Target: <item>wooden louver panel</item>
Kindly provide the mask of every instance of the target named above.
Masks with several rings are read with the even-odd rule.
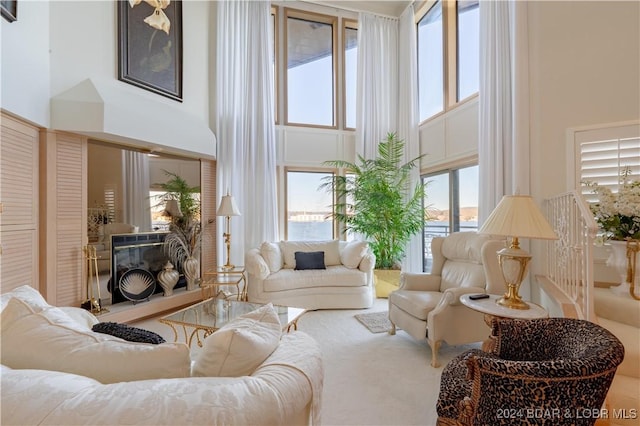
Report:
[[[201,160],[201,218],[203,226],[203,236],[201,248],[201,263],[203,272],[217,267],[216,238],[216,174],[216,163],[213,161]]]
[[[83,184],[86,170],[84,166],[86,145],[81,137],[58,133],[55,156],[56,161],[55,168],[56,194],[55,203],[56,232],[55,247],[57,255],[56,264],[56,304],[61,305],[76,305],[82,300],[85,283],[84,283],[82,247],[85,242],[86,228],[86,211],[85,192]]]
[[[2,113],[0,140],[0,289],[3,293],[25,284],[38,289],[38,157],[39,135],[37,128],[12,117]]]

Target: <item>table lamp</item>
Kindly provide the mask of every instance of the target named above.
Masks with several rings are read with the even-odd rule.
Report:
[[[217,211],[217,216],[226,216],[226,230],[223,234],[226,246],[227,252],[227,259],[226,264],[221,267],[225,270],[231,270],[236,266],[230,263],[230,242],[231,238],[230,229],[230,220],[231,216],[240,216],[241,214],[237,206],[233,197],[227,191],[227,195],[223,196],[220,203],[219,207]]]
[[[497,252],[499,262],[507,287],[507,291],[502,298],[498,299],[497,303],[502,306],[513,309],[529,309],[529,305],[523,301],[518,293],[521,284],[526,275],[531,257],[529,253],[519,247],[519,238],[544,239],[558,239],[552,228],[530,196],[513,195],[511,196],[504,196],[480,229],[479,233],[512,238],[509,246]]]

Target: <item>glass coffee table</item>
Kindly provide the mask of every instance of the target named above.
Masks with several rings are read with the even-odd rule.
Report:
[[[185,308],[159,319],[159,321],[171,327],[174,333],[174,341],[178,341],[178,328],[182,328],[185,341],[190,347],[195,336],[198,346],[202,347],[202,342],[199,331],[203,331],[203,339],[222,327],[235,318],[264,306],[263,304],[232,300],[211,298]],[[277,312],[283,331],[289,332],[292,328],[297,331],[297,320],[305,313],[307,309],[274,305]]]

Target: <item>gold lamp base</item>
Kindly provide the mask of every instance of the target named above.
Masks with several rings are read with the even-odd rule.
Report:
[[[508,285],[508,290],[503,297],[497,300],[496,303],[507,308],[525,310],[530,309],[529,305],[521,299],[517,292],[517,289],[515,285]]]
[[[518,237],[514,237],[508,247],[498,251],[498,257],[503,276],[507,287],[507,291],[502,298],[498,299],[496,303],[507,308],[524,310],[529,309],[529,305],[523,301],[518,293],[520,285],[527,273],[529,262],[531,255],[519,247]]]

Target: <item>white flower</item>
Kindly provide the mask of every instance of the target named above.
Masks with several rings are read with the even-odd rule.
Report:
[[[162,9],[166,9],[170,3],[170,0],[143,0],[154,8],[154,12],[149,16],[144,19],[144,22],[156,29],[164,31],[168,36],[170,29],[170,21]],[[129,3],[132,8],[137,5],[141,3],[142,0],[129,0]]]

